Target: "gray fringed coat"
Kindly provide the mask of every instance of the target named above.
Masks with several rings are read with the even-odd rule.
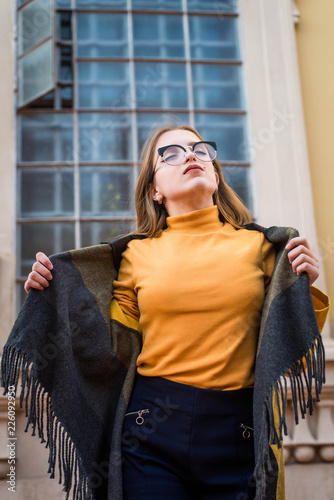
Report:
[[[27,424],[49,448],[49,472],[53,478],[57,468],[67,497],[71,494],[75,500],[122,500],[122,466],[121,445],[123,420],[130,397],[136,371],[136,359],[141,350],[142,339],[139,332],[123,324],[118,317],[110,316],[113,282],[117,276],[122,253],[132,236],[118,239],[112,244],[104,244],[54,255],[51,259],[54,267],[52,283],[42,293],[31,289],[4,348],[1,367],[1,379],[5,393],[17,384],[21,375],[20,404],[26,406]],[[258,347],[254,389],[254,433],[256,466],[257,500],[284,499],[284,474],[282,446],[282,431],[285,427],[285,411],[287,395],[286,378],[290,380],[296,419],[298,419],[298,404],[302,415],[312,410],[312,381],[318,399],[324,379],[324,350],[315,314],[307,275],[296,276],[289,263],[285,246],[289,239],[298,235],[295,229],[273,227],[266,229],[254,224],[247,224],[245,229],[261,231],[275,246],[277,254],[275,268],[263,308]]]

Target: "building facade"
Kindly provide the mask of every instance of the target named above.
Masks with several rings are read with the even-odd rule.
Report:
[[[326,57],[326,47],[334,43],[329,21],[334,10],[330,0],[324,0],[320,6],[309,0],[154,0],[8,0],[0,5],[1,102],[0,265],[0,341],[4,344],[16,315],[24,299],[23,282],[39,249],[48,254],[105,241],[134,228],[135,216],[133,197],[139,167],[139,151],[152,126],[171,121],[194,125],[206,139],[217,141],[219,159],[226,179],[252,211],[255,220],[263,225],[288,225],[297,227],[320,257],[321,275],[316,285],[334,296],[334,230],[331,224],[334,202],[330,192],[333,179],[330,146],[333,69]],[[289,436],[285,439],[287,499],[331,499],[334,479],[330,474],[334,460],[334,327],[329,318],[323,334],[327,355],[327,384],[314,416],[295,426],[289,409]],[[25,417],[17,406],[17,490],[21,498],[63,498],[61,486],[46,477],[47,452],[35,438],[23,432]],[[8,400],[4,396],[0,400],[0,488],[1,498],[11,498],[6,479],[8,471],[8,451],[6,439],[8,420]]]

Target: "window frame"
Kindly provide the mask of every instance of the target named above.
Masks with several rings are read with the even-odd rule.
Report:
[[[189,16],[218,16],[223,14],[210,11],[173,11],[134,9],[117,9],[77,8],[70,9],[66,8],[55,8],[54,21],[60,12],[70,12],[72,16],[72,39],[65,42],[55,33],[55,43],[58,47],[65,43],[72,46],[73,102],[73,107],[69,109],[62,108],[57,90],[52,108],[40,109],[33,109],[25,108],[18,110],[18,114],[71,113],[73,117],[74,157],[72,161],[43,163],[43,167],[47,166],[51,168],[64,166],[73,168],[74,174],[74,217],[61,218],[61,221],[74,223],[75,239],[75,248],[81,247],[81,224],[98,222],[107,223],[117,223],[125,219],[111,215],[104,217],[93,217],[83,216],[80,212],[80,169],[85,166],[108,167],[114,167],[129,166],[133,168],[133,181],[135,185],[139,174],[139,159],[138,155],[140,130],[145,126],[139,118],[145,115],[164,114],[167,109],[155,108],[141,108],[135,105],[135,81],[134,76],[136,63],[161,63],[184,64],[186,68],[186,86],[189,100],[187,108],[168,108],[168,114],[187,115],[189,124],[194,127],[196,116],[201,114],[212,115],[236,115],[244,117],[247,135],[247,109],[202,109],[194,107],[192,79],[192,64],[238,65],[243,68],[243,62],[242,58],[236,60],[200,59],[192,59],[189,35]],[[84,113],[97,113],[102,114],[125,113],[129,116],[131,145],[133,152],[132,159],[117,161],[81,161],[78,154],[79,148],[79,128],[80,116]],[[78,103],[78,65],[82,62],[123,62],[129,64],[131,102],[129,106],[112,109],[94,108],[79,108]],[[92,15],[100,13],[123,14],[127,16],[129,37],[128,42],[129,53],[127,57],[86,57],[78,56],[77,31],[77,16],[83,13]],[[132,24],[132,16],[137,14],[178,16],[182,18],[184,42],[185,58],[135,57]],[[219,162],[222,168],[251,168],[251,161],[228,160]],[[37,162],[32,162],[18,161],[17,169],[38,168],[41,164]],[[27,224],[36,222],[35,218],[17,218],[17,224]],[[239,12],[225,12],[224,16],[239,19]],[[59,218],[48,217],[39,221],[52,223],[59,222]],[[250,195],[254,199],[253,179],[250,174]],[[126,218],[126,222],[132,225],[134,230],[135,216]],[[20,275],[17,280],[21,284],[25,279]],[[183,0],[183,7],[187,2]],[[244,83],[244,74],[241,81]],[[29,0],[21,8],[31,1]]]

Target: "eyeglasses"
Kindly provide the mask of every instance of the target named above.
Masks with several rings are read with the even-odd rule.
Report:
[[[185,162],[187,154],[187,149],[180,145],[168,145],[158,149],[158,153],[168,165],[175,166],[182,164]],[[199,141],[191,146],[187,146],[187,148],[190,148],[193,152],[196,158],[202,161],[212,161],[216,158],[217,152],[217,147],[215,142]]]

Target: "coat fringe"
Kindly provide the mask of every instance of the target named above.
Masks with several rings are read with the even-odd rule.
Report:
[[[299,410],[302,418],[305,418],[308,409],[310,415],[312,415],[314,409],[313,402],[313,393],[312,388],[314,379],[314,390],[316,401],[320,401],[319,397],[325,380],[325,352],[323,342],[320,335],[310,347],[305,356],[284,372],[278,380],[276,380],[265,400],[265,417],[263,421],[262,429],[259,442],[259,452],[255,469],[254,476],[257,486],[257,493],[256,500],[266,500],[266,475],[273,470],[273,466],[269,448],[270,445],[276,445],[281,449],[283,437],[282,429],[287,436],[287,429],[285,417],[288,390],[287,377],[289,378],[296,425],[299,421]],[[274,398],[276,401],[276,406],[278,413],[278,421],[274,413]]]
[[[8,391],[10,387],[14,387],[16,395],[21,374],[21,389],[19,401],[20,409],[24,405],[27,421],[25,433],[31,425],[33,437],[37,433],[42,443],[46,443],[45,447],[49,449],[48,472],[53,479],[58,465],[59,483],[63,485],[63,489],[66,493],[66,500],[72,495],[72,500],[94,500],[94,495],[88,483],[88,478],[74,443],[52,408],[52,401],[46,390],[39,382],[33,362],[23,353],[14,348],[4,348],[1,364],[1,385],[4,389],[4,396]]]

